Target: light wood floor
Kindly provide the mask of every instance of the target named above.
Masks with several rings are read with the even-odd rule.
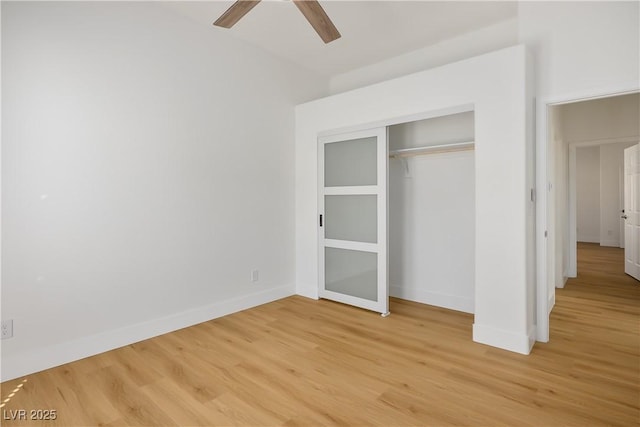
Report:
[[[632,426],[640,424],[640,356],[639,327],[640,285],[622,273],[622,251],[590,245],[579,245],[579,277],[557,292],[557,303],[551,317],[551,343],[537,345],[528,357],[471,342],[473,316],[396,299],[392,300],[389,318],[340,304],[292,297],[53,369],[2,384],[2,400],[23,384],[3,409],[3,418],[10,417],[10,410],[56,409],[58,418],[55,422],[3,420],[4,426],[184,425],[309,426],[318,425],[389,426],[430,425],[507,426],[602,425]]]

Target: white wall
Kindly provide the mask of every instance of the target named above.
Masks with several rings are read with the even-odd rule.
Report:
[[[394,158],[389,161],[389,272],[390,294],[397,297],[467,312],[474,313],[475,249],[475,177],[474,155],[472,151],[415,156],[402,159]],[[389,126],[389,150],[469,141],[474,141],[473,111]]]
[[[637,2],[587,1],[531,1],[518,3],[518,17],[426,47],[358,69],[332,77],[330,83],[331,93],[337,93],[419,71],[524,42],[532,50],[535,59],[536,93],[540,98],[581,92],[586,89],[619,87],[620,85],[637,86],[639,74],[640,35],[638,27],[639,11]]]
[[[568,2],[548,2],[520,2],[518,16],[519,42],[524,43],[532,49],[536,62],[537,96],[545,98],[552,98],[574,94],[579,95],[585,91],[617,89],[623,86],[637,87],[640,67],[639,2],[586,1]]]
[[[154,3],[42,2],[2,3],[2,90],[3,94],[2,163],[2,319],[14,319],[14,337],[2,342],[2,381],[294,293],[294,104],[325,94],[327,82],[231,37],[194,24]],[[250,271],[260,270],[259,283],[250,283]]]
[[[558,147],[551,137],[547,140],[549,119],[552,113],[547,110],[547,103],[569,101],[573,99],[640,89],[639,76],[640,53],[639,36],[639,4],[635,2],[602,2],[520,2],[518,16],[518,40],[532,49],[536,66],[536,122],[538,208],[537,213],[539,244],[547,248],[538,248],[538,253],[552,258],[554,262],[548,264],[548,275],[553,271],[554,283],[547,282],[548,288],[542,281],[546,275],[539,269],[539,291],[548,295],[540,295],[538,302],[548,299],[550,308],[555,298],[553,285],[563,286],[570,264],[576,260],[569,251],[568,209],[567,205],[568,191],[568,148],[562,139]],[[548,340],[548,330],[545,326],[539,329],[539,339]],[[547,209],[554,206],[556,210],[547,216]],[[548,241],[543,238],[545,231],[549,232]],[[554,203],[561,197],[562,203]],[[550,185],[552,192],[546,193]]]
[[[600,146],[577,148],[576,159],[576,168],[577,232],[577,238],[579,242],[583,242],[600,243]]]
[[[532,105],[526,50],[522,45],[474,58],[300,105],[296,109],[296,260],[297,293],[317,298],[318,259],[317,216],[317,135],[324,131],[380,125],[388,125],[406,121],[406,117],[439,111],[442,116],[447,109],[475,106],[475,137],[476,229],[475,308],[474,340],[527,354],[533,343],[533,314],[529,307],[533,283],[528,268],[528,240],[533,239],[531,214],[534,204],[529,200],[530,170],[527,166],[530,139],[527,125],[531,120],[527,107]]]
[[[367,66],[334,76],[330,80],[330,91],[334,94],[376,83],[400,76],[432,68],[515,45],[518,41],[517,19],[511,19],[465,34],[404,54]]]
[[[596,144],[624,139],[633,139],[640,135],[640,97],[638,93],[572,103],[560,106],[563,112],[562,129],[565,139],[569,143],[591,143]]]

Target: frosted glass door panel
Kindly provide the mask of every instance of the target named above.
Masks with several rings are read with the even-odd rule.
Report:
[[[318,137],[318,237],[319,243],[318,296],[378,312],[385,316],[389,313],[387,266],[387,210],[386,206],[387,166],[388,158],[387,133],[385,128],[376,128]]]
[[[325,187],[350,186],[377,185],[377,137],[363,138],[326,144],[324,152],[324,171]]]
[[[325,238],[330,239],[373,243],[377,243],[377,233],[378,229],[377,214],[377,195],[331,195],[325,197]]]
[[[378,298],[378,274],[377,257],[376,253],[325,247],[325,289],[331,291],[376,302]]]

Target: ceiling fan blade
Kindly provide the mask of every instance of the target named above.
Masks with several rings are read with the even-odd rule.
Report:
[[[329,18],[324,10],[316,0],[293,0],[294,3],[302,13],[308,21],[325,43],[328,43],[341,37],[341,36],[337,29]]]
[[[217,19],[213,24],[214,25],[226,28],[230,28],[234,25],[246,14],[261,1],[259,0],[238,0]]]

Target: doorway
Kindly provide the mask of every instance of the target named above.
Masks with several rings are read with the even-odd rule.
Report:
[[[538,106],[538,130],[540,137],[536,152],[536,184],[538,189],[537,218],[538,233],[536,238],[537,252],[537,340],[544,342],[549,341],[549,315],[555,303],[555,289],[563,287],[568,278],[577,276],[577,258],[576,197],[569,180],[576,169],[570,170],[577,146],[595,146],[607,143],[635,143],[640,138],[638,89],[636,85],[632,88],[622,88],[617,92],[586,92],[579,96],[570,96],[543,100]],[[576,123],[582,121],[577,125],[568,125],[567,119]]]
[[[624,233],[620,232],[623,219],[624,182],[621,178],[624,170],[624,149],[637,145],[640,138],[640,93],[629,94],[569,103],[553,107],[556,111],[555,135],[556,153],[560,153],[556,160],[556,187],[560,190],[555,193],[556,209],[556,226],[562,234],[561,245],[555,246],[563,252],[556,256],[555,287],[563,287],[566,280],[578,275],[577,243],[581,241],[595,243],[605,247],[624,248]],[[566,162],[559,161],[564,157]]]
[[[569,176],[570,194],[575,193],[575,211],[576,243],[593,243],[603,246],[621,248],[625,248],[624,221],[625,188],[624,177],[624,149],[635,146],[637,142],[613,142],[604,144],[592,145],[575,145],[575,154],[572,153],[574,147],[570,146],[570,156]]]

